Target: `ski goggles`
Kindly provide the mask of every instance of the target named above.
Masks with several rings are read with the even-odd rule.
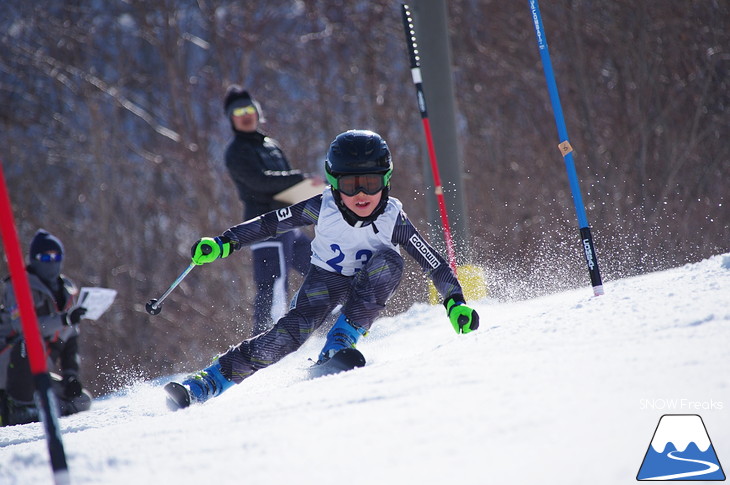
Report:
[[[256,108],[252,105],[248,105],[250,106],[247,106],[236,108],[232,111],[233,116],[237,116],[237,117],[256,113]]]
[[[40,253],[35,255],[35,259],[42,262],[58,262],[62,261],[62,254],[58,252],[54,251],[48,251],[50,252]]]
[[[386,184],[384,174],[354,174],[352,175],[344,175],[337,177],[337,185],[335,188],[345,195],[350,196],[354,196],[361,191],[368,195],[374,195],[384,189]]]

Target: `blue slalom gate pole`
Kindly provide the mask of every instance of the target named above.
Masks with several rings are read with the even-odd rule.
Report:
[[[570,144],[560,99],[553,70],[542,20],[537,0],[529,0],[533,22],[536,31],[537,41],[558,133],[560,143],[558,147],[564,159],[580,230],[581,242],[581,249],[585,256],[595,297],[604,294],[597,257],[581,193],[572,153],[573,149]]]

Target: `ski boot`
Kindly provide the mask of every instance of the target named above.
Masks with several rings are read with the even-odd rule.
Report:
[[[339,351],[343,349],[354,349],[360,337],[367,334],[367,329],[356,326],[342,313],[328,333],[325,344],[318,358],[317,365],[322,364],[327,361]]]
[[[21,425],[40,421],[39,411],[33,402],[17,402],[10,398],[8,400],[8,425]]]
[[[168,394],[167,402],[169,407],[174,410],[187,407],[193,402],[201,403],[206,401],[211,398],[219,395],[234,384],[231,380],[227,379],[222,373],[220,364],[216,358],[211,366],[187,377],[181,383],[173,382],[166,384],[164,388]]]

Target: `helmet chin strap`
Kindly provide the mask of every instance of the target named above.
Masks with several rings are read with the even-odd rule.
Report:
[[[346,206],[342,200],[340,192],[332,187],[332,190],[337,206],[347,222],[354,227],[360,227],[369,223],[371,223],[384,212],[389,196],[389,186],[383,189],[381,193],[381,198],[378,204],[372,213],[366,217],[360,217],[348,208]]]

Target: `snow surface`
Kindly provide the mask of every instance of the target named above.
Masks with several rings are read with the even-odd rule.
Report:
[[[210,402],[175,413],[166,410],[161,382],[141,382],[95,403],[91,411],[60,419],[73,484],[386,484],[545,484],[633,484],[662,414],[700,414],[722,465],[730,462],[730,253],[671,270],[605,283],[606,295],[595,298],[588,287],[526,301],[499,302],[488,299],[474,303],[482,318],[482,326],[475,334],[455,335],[441,306],[416,305],[401,315],[380,319],[359,346],[369,361],[366,367],[348,373],[311,380],[304,378],[308,358],[317,355],[323,337],[313,336],[302,349]],[[41,424],[0,428],[0,484],[48,484],[53,482]]]

